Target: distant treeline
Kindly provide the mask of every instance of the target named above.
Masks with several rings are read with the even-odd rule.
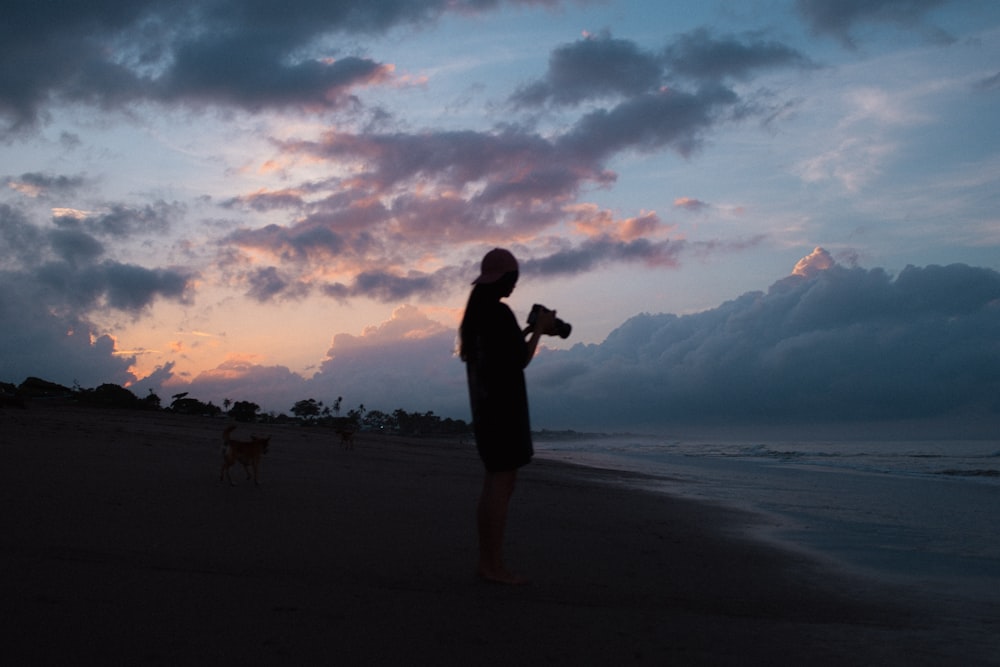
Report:
[[[390,413],[377,410],[367,410],[363,404],[347,411],[345,416],[340,416],[341,396],[330,406],[324,406],[323,402],[311,398],[298,401],[290,408],[291,416],[285,414],[261,413],[259,405],[250,401],[225,399],[222,407],[191,397],[185,392],[172,396],[169,405],[164,406],[160,397],[150,390],[148,395],[139,397],[127,388],[108,383],[89,389],[76,386],[70,388],[35,377],[29,377],[19,385],[0,381],[0,407],[24,407],[32,400],[67,400],[79,405],[123,409],[161,411],[213,417],[226,415],[238,421],[252,423],[296,423],[312,426],[323,426],[344,430],[375,430],[410,435],[459,435],[468,433],[470,429],[466,421],[439,417],[432,412],[418,413],[397,409]]]

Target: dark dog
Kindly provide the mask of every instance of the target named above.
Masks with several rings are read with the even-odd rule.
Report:
[[[234,485],[229,469],[238,462],[242,464],[247,474],[247,479],[253,478],[255,484],[259,484],[258,478],[260,465],[263,455],[267,453],[270,437],[262,438],[253,435],[249,441],[242,441],[233,439],[230,434],[237,426],[231,425],[224,430],[223,437],[224,442],[222,451],[223,461],[219,480],[222,481],[224,476],[229,479],[230,484]]]
[[[349,429],[341,429],[336,431],[336,432],[340,437],[345,449],[354,449],[354,431]]]

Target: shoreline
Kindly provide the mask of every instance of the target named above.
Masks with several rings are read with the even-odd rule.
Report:
[[[997,485],[990,480],[944,475],[934,468],[916,470],[893,468],[894,463],[859,466],[853,462],[859,454],[852,450],[837,453],[839,442],[832,438],[820,438],[820,450],[811,450],[809,445],[770,456],[744,458],[732,452],[692,456],[691,451],[630,454],[595,448],[542,450],[538,456],[585,467],[636,474],[621,481],[632,487],[751,512],[759,518],[751,533],[793,551],[801,551],[853,575],[880,580],[893,579],[903,585],[933,585],[950,594],[961,588],[972,601],[1000,604],[996,586],[1000,572],[995,556],[998,545],[987,508],[995,504]],[[913,454],[909,440],[899,458],[938,459],[938,452]],[[766,436],[745,439],[757,448],[768,448]],[[829,460],[838,456],[852,462],[848,465],[829,465]],[[987,456],[978,450],[957,456]]]
[[[510,664],[761,664],[997,664],[996,617],[979,618],[976,610],[948,609],[946,615],[915,593],[834,572],[813,559],[748,536],[752,515],[672,495],[627,488],[615,482],[619,474],[538,458],[521,473],[509,520],[507,554],[511,567],[531,577],[533,584],[513,588],[482,583],[475,578],[474,510],[482,472],[473,447],[450,441],[358,434],[354,450],[344,450],[332,435],[297,427],[240,424],[238,432],[273,436],[258,488],[239,480],[235,488],[217,481],[223,419],[31,405],[27,410],[0,409],[1,444],[7,458],[0,493],[10,527],[1,539],[5,617],[11,619],[9,655],[22,663],[51,664],[99,659],[138,664],[314,664],[321,661]]]

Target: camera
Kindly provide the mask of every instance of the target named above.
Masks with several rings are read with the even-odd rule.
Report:
[[[556,317],[554,323],[554,330],[543,332],[552,335],[557,335],[564,339],[569,337],[572,328],[570,324]],[[540,304],[534,304],[528,316],[527,321],[528,325],[533,327],[540,312],[552,312],[547,308]]]

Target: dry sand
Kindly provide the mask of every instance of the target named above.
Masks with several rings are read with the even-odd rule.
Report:
[[[894,589],[833,571],[806,557],[748,538],[752,517],[721,508],[625,488],[617,474],[537,461],[523,470],[512,506],[506,550],[511,566],[533,578],[529,586],[511,587],[483,583],[475,577],[474,508],[482,473],[471,444],[360,433],[354,451],[347,451],[327,429],[241,424],[235,435],[272,435],[259,488],[241,478],[235,488],[218,481],[223,420],[153,413],[87,409],[35,402],[26,409],[0,408],[3,529],[1,537],[4,663],[12,665],[121,664],[135,665],[414,664],[535,665],[998,665],[997,618],[938,606],[911,590]]]

